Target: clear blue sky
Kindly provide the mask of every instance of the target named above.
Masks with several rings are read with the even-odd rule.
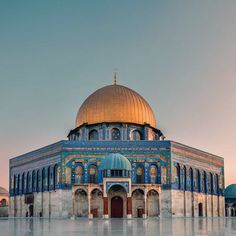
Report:
[[[112,73],[114,68],[118,68],[119,74],[118,82],[135,90],[145,97],[155,112],[159,127],[168,139],[174,140],[225,157],[226,184],[236,182],[236,150],[235,146],[236,136],[236,31],[236,1],[132,1],[76,1],[56,1],[0,1],[0,177],[0,185],[8,188],[8,162],[9,158],[66,138],[68,131],[74,127],[76,113],[84,99],[93,91],[112,82]]]

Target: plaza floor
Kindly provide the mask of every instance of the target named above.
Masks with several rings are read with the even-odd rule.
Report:
[[[223,235],[236,235],[236,218],[201,218],[197,219],[189,218],[176,218],[172,219],[166,218],[161,219],[157,218],[150,218],[145,220],[141,219],[133,219],[129,220],[125,219],[111,219],[107,220],[97,219],[89,220],[84,218],[72,220],[70,219],[49,219],[27,218],[10,219],[6,218],[0,218],[0,236],[25,236],[52,236],[69,236],[74,235],[110,235],[114,236],[119,235],[139,236],[144,235],[166,235],[164,236],[173,235],[179,236],[204,235],[210,235],[214,236]]]

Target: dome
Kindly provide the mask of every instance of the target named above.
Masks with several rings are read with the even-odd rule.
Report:
[[[8,192],[5,188],[1,187],[0,188],[0,195],[8,195]]]
[[[102,170],[126,170],[131,171],[131,165],[128,159],[124,156],[118,153],[112,153],[105,156],[105,157],[101,163],[100,168]]]
[[[225,198],[236,198],[236,184],[232,184],[228,186],[225,190]]]
[[[103,87],[97,90],[86,99],[80,108],[77,114],[76,121],[76,128],[85,123],[90,124],[102,123],[105,122],[133,123],[143,125],[146,123],[152,127],[156,127],[156,122],[154,113],[149,105],[143,97],[136,92],[126,87],[121,85],[115,84]]]

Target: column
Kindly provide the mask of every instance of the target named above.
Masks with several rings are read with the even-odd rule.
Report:
[[[143,218],[147,218],[147,199],[146,190],[144,193],[144,209]]]
[[[72,215],[71,219],[75,219],[75,194],[73,190],[72,191]]]
[[[91,219],[93,218],[93,215],[91,213],[91,198],[90,191],[88,191],[88,218]]]
[[[108,211],[108,197],[103,197],[103,217],[104,219],[108,219],[109,218]]]
[[[132,218],[132,197],[127,197],[127,218]]]
[[[232,216],[231,213],[231,206],[229,206],[228,211],[228,216],[231,217]]]

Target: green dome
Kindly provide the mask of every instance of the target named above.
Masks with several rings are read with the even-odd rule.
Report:
[[[225,198],[236,198],[236,184],[232,184],[228,186],[225,190]]]
[[[118,153],[112,153],[105,156],[105,157],[102,161],[100,167],[101,170],[126,170],[131,171],[131,165],[128,159],[124,156]]]

